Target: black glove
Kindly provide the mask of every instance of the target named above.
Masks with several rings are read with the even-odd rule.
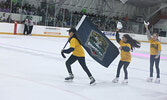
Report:
[[[66,58],[66,56],[65,56],[63,51],[62,50],[61,54],[63,58]]]

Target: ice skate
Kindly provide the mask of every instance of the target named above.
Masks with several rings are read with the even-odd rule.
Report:
[[[114,83],[118,83],[119,79],[120,78],[115,78],[115,80],[114,78],[112,82]]]
[[[153,77],[149,77],[147,80],[147,82],[152,82],[153,81]]]
[[[127,85],[128,83],[128,79],[124,79],[122,82],[122,84]]]
[[[90,80],[90,85],[95,85],[95,80],[91,75]]]
[[[160,84],[160,78],[156,78],[155,83]]]
[[[65,81],[72,81],[74,79],[74,75],[73,74],[69,74],[69,76],[65,78]]]

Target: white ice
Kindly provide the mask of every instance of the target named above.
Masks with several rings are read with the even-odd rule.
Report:
[[[162,59],[160,63],[161,75],[161,83],[159,84],[145,82],[149,75],[149,58],[134,56],[133,57],[128,69],[129,73],[129,85],[122,85],[121,82],[123,80],[124,76],[123,70],[121,70],[120,82],[117,84],[112,83],[112,81],[115,77],[117,67],[120,57],[116,58],[109,68],[105,68],[92,59],[87,53],[86,56],[86,63],[96,80],[96,86],[89,86],[89,79],[86,74],[82,69],[78,62],[74,63],[72,67],[75,78],[72,82],[64,82],[64,78],[68,75],[65,65],[65,61],[68,59],[63,59],[60,52],[68,38],[43,37],[11,35],[0,35],[0,100],[167,100],[167,59]],[[149,43],[142,43],[142,47],[133,51],[136,53],[149,54]],[[162,56],[167,57],[167,45],[162,45]],[[154,72],[154,81],[157,74]],[[111,41],[118,46],[119,46],[115,41]],[[65,55],[68,57],[71,55]]]

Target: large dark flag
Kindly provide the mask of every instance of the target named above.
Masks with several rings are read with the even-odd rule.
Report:
[[[77,26],[76,27],[77,32],[78,36],[79,37],[83,47],[84,47],[84,48],[92,58],[105,67],[108,68],[109,66],[117,56],[118,56],[119,52],[118,48],[101,32],[88,18],[84,15],[81,19]]]

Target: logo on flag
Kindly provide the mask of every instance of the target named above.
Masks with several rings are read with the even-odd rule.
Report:
[[[93,30],[90,32],[90,34],[85,44],[85,46],[87,46],[90,50],[91,48],[91,52],[92,56],[96,56],[99,60],[103,60],[105,54],[109,44],[107,43],[106,39],[97,32]]]

